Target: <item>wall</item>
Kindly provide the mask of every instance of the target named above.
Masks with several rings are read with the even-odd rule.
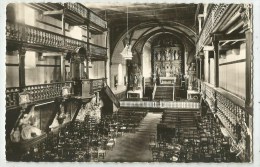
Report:
[[[121,64],[122,68],[122,77],[123,77],[127,76],[126,69],[126,61],[122,56],[120,53],[121,53],[124,47],[122,41],[119,41],[116,47],[112,56],[112,58],[110,68],[110,84],[111,90],[112,90],[114,94],[120,93],[126,90],[126,87],[123,82],[123,84],[117,86],[117,88],[116,89],[115,84],[114,80],[115,76],[118,76],[118,65]],[[123,80],[124,80],[124,78],[120,78]]]
[[[143,50],[142,61],[142,74],[145,79],[145,80],[149,80],[152,76],[151,60],[151,45],[148,43],[147,42],[144,46]]]
[[[246,55],[246,44],[244,43],[242,44],[241,44],[239,49],[233,49],[226,51],[226,52],[219,60],[219,65],[220,63],[219,70],[219,86],[224,89],[229,91],[237,95],[242,98],[245,98],[245,87],[246,89],[245,82],[246,82],[245,75],[246,61],[245,63]]]
[[[18,57],[18,52],[13,52],[11,53],[7,53],[6,56],[6,87],[18,87],[19,85],[19,74]]]
[[[94,61],[96,62],[92,62],[92,66],[93,67],[89,68],[89,78],[92,79],[104,78],[105,76],[105,66],[104,61]]]
[[[51,57],[39,58],[39,54],[35,52],[33,52],[27,51],[25,55],[25,84],[28,85],[43,84],[45,83],[58,82],[61,80],[60,61],[60,57]],[[19,74],[18,55],[17,51],[12,53],[8,53],[6,56],[6,87],[15,87],[19,86]]]

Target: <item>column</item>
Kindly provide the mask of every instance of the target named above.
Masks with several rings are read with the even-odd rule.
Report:
[[[204,57],[203,53],[200,53],[200,60],[199,58],[200,64],[200,77],[199,75],[200,79],[201,80],[203,81],[204,79],[204,63],[203,59],[204,61]]]
[[[19,59],[19,82],[20,92],[22,92],[24,87],[26,86],[25,83],[25,58],[26,50],[24,48],[20,48],[18,52],[20,53],[18,53]]]
[[[252,38],[253,40],[252,32],[249,30],[248,29],[245,33],[246,37],[246,100],[245,98],[246,107],[252,108],[252,76],[253,71],[252,70]]]
[[[252,46],[252,42],[253,38],[252,33],[252,5],[250,4],[242,4],[244,5],[240,5],[240,13],[244,24],[243,27],[245,29],[246,43],[246,70],[245,68],[246,74],[246,93],[245,91],[246,97],[245,102],[246,108],[252,109],[252,92],[253,94],[252,87],[252,81],[253,75],[252,66],[252,52],[253,54]]]
[[[215,71],[214,76],[214,85],[215,87],[219,87],[219,48],[218,50],[219,46],[219,42],[220,41],[217,40],[213,41],[214,51],[214,70],[215,68],[214,73]]]
[[[64,57],[65,55],[64,52],[61,56],[61,61],[60,59],[61,63],[60,61],[61,69],[61,81],[64,82],[65,82],[66,78],[65,77],[65,61]],[[62,24],[61,29],[62,27],[63,42],[63,47],[65,44],[65,35],[66,37],[65,30],[65,15],[63,10],[62,17]]]
[[[61,73],[61,82],[64,82],[66,80],[65,75],[65,61],[64,56],[66,55],[62,54],[61,57],[60,61]]]

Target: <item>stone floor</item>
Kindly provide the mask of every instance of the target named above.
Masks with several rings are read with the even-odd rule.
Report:
[[[137,128],[135,133],[126,133],[121,137],[117,138],[115,146],[113,150],[107,151],[105,158],[102,162],[152,162],[152,154],[150,150],[149,151],[149,146],[150,136],[152,135],[156,135],[157,128],[157,124],[161,121],[160,120],[162,113],[148,113],[145,118],[141,121],[140,126]]]

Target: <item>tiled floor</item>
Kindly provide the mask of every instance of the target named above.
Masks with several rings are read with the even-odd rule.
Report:
[[[148,113],[145,118],[141,121],[140,126],[137,128],[135,133],[125,133],[123,136],[116,139],[116,144],[113,150],[107,151],[107,153],[105,157],[104,162],[152,162],[152,154],[149,148],[150,135],[156,135],[157,125],[159,122],[162,115],[161,113]]]

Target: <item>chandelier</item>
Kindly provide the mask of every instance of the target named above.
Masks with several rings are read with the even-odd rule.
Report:
[[[130,41],[128,31],[128,6],[127,8],[127,32],[126,36],[127,42],[124,49],[123,50],[120,54],[122,55],[125,60],[132,60],[132,56],[133,58],[132,54],[132,50],[131,52],[132,47],[130,43]]]

